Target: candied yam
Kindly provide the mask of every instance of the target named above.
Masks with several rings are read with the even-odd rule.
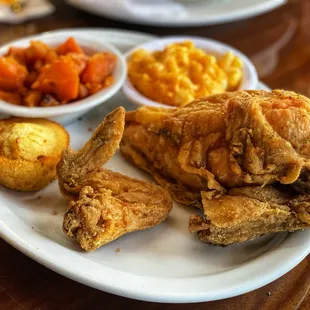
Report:
[[[74,38],[70,37],[56,48],[53,48],[40,41],[31,41],[28,47],[24,48],[11,46],[8,50],[5,56],[0,59],[0,89],[2,93],[3,100],[16,104],[20,104],[28,107],[39,106],[52,106],[65,104],[76,99],[81,99],[97,92],[106,87],[110,86],[114,81],[112,73],[116,65],[117,59],[115,55],[105,52],[95,54],[91,57],[85,54]]]
[[[91,95],[99,91],[103,88],[103,85],[100,83],[88,83],[84,85],[87,87],[87,88],[90,95]]]
[[[108,87],[114,83],[114,78],[113,76],[109,76],[104,80],[103,84],[103,88],[107,88]]]
[[[26,68],[17,62],[17,61],[10,57],[0,57],[0,89],[10,91],[16,90],[21,87],[23,87],[23,85],[28,73]]]
[[[56,52],[57,51],[55,51],[51,49],[49,50],[48,50],[45,56],[45,61],[46,63],[50,63],[54,61],[57,57],[58,59],[58,56]]]
[[[33,65],[33,69],[38,72],[39,72],[44,65],[44,61],[41,59],[39,59],[35,61]]]
[[[42,69],[38,77],[31,87],[32,89],[39,90],[45,93],[49,93],[54,95],[60,101],[69,101],[77,98],[79,91],[79,77],[76,69],[74,64],[71,60],[66,57],[60,57],[50,64],[45,65]]]
[[[101,53],[98,53],[94,55],[90,58],[81,78],[83,83],[99,84],[104,82],[105,79],[110,75],[111,75],[116,65],[117,59],[115,55],[105,52]]]
[[[25,96],[27,94],[28,90],[26,87],[22,87],[16,90],[18,91],[15,91],[21,95],[21,96]]]
[[[13,93],[0,90],[0,99],[2,100],[16,105],[20,105],[21,103],[21,98],[20,94],[16,93]]]
[[[114,79],[113,76],[109,76],[101,83],[89,83],[85,84],[86,88],[87,88],[90,95],[96,93],[101,90],[108,87],[114,83]]]
[[[25,56],[27,63],[33,63],[37,60],[41,60],[45,62],[46,58],[47,55],[50,50],[52,50],[51,48],[42,42],[40,41],[31,41],[29,47],[25,49]]]
[[[71,60],[72,60],[79,75],[83,72],[86,67],[87,63],[89,59],[90,58],[86,55],[84,54],[70,53],[65,56],[62,56],[67,58]]]
[[[84,54],[84,52],[73,37],[70,37],[62,44],[57,47],[56,50],[57,53],[63,55],[70,53]]]
[[[81,99],[82,99],[88,96],[89,94],[89,92],[87,88],[84,84],[80,83],[79,86],[79,93],[78,98]]]
[[[26,86],[29,87],[34,83],[37,78],[39,74],[40,73],[36,71],[32,71],[30,72],[29,72],[26,78],[25,83]]]
[[[12,58],[22,65],[24,65],[26,64],[25,55],[25,48],[21,48],[15,47],[11,46],[13,47],[10,47],[6,55],[4,56],[8,56]]]
[[[45,94],[47,95],[44,95],[40,103],[40,106],[44,107],[48,107],[60,105],[60,103],[56,98],[49,94]]]
[[[40,103],[43,96],[42,92],[34,90],[28,90],[23,99],[23,105],[26,106],[30,107],[39,106]]]

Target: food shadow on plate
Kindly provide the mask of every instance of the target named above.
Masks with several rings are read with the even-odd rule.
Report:
[[[68,202],[59,193],[57,180],[55,181],[43,190],[36,192],[18,192],[3,188],[1,198],[9,205],[11,210],[23,223],[34,231],[57,243],[75,250],[79,249],[72,240],[63,233],[62,228],[63,215],[67,208]],[[13,200],[12,196],[14,196],[15,204],[9,203]]]

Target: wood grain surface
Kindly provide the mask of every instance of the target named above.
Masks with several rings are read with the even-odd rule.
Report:
[[[254,18],[228,24],[206,27],[182,28],[160,28],[129,24],[97,17],[83,12],[66,5],[63,1],[52,1],[58,9],[53,15],[40,19],[13,26],[0,24],[0,44],[20,37],[45,31],[67,27],[106,27],[141,31],[161,35],[183,34],[196,35],[213,38],[229,44],[239,49],[249,56],[255,64],[259,73],[260,79],[272,88],[282,88],[297,91],[310,97],[310,0],[295,0],[282,7],[271,12]],[[178,310],[271,310],[275,309],[282,310],[310,310],[310,255],[290,272],[274,282],[264,287],[244,295],[224,300],[206,303],[173,305],[142,302],[111,295],[85,286],[65,278],[51,271],[28,258],[0,239],[0,310],[7,310],[86,309],[115,309]]]

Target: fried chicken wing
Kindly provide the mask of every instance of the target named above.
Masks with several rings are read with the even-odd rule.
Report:
[[[84,186],[88,185],[87,183],[90,177],[92,177],[94,172],[100,171],[100,169],[113,155],[116,151],[121,140],[124,128],[125,116],[125,110],[121,107],[120,107],[109,114],[108,114],[101,124],[97,127],[89,141],[84,146],[82,149],[76,152],[69,148],[64,151],[61,159],[57,167],[57,171],[60,189],[63,195],[73,199],[79,196],[79,193]],[[99,178],[98,186],[100,187],[100,180]]]
[[[257,213],[250,212],[248,217],[244,218],[244,229],[232,223],[232,228],[222,230],[224,238],[215,240],[219,230],[214,230],[214,234],[208,239],[211,230],[216,227],[215,221],[193,217],[190,226],[192,231],[201,231],[200,238],[218,244],[227,244],[244,241],[272,231],[293,230],[309,227],[309,223],[298,217],[295,209],[281,204],[270,204],[245,195],[241,197],[225,193],[230,189],[250,186],[260,188],[274,183],[289,184],[299,192],[307,192],[310,184],[310,99],[292,92],[276,90],[271,92],[261,91],[242,91],[226,93],[198,99],[183,107],[176,109],[142,107],[136,111],[128,112],[126,118],[126,126],[120,148],[122,155],[138,167],[150,173],[156,181],[170,192],[174,199],[182,203],[203,209],[207,219],[212,215],[220,217],[226,226],[232,219],[226,213],[242,214],[247,210],[256,210]],[[238,237],[234,236],[234,231],[244,234]],[[202,224],[212,228],[200,229]],[[266,217],[266,222],[261,219]],[[216,229],[222,229],[221,225]],[[248,233],[243,231],[249,229]],[[256,228],[251,230],[251,226]]]
[[[102,167],[114,154],[122,137],[125,119],[125,110],[120,107],[108,115],[95,131],[91,138],[79,152],[69,149],[64,152],[62,158],[57,167],[60,189],[63,195],[71,200],[69,207],[64,217],[63,229],[66,234],[76,239],[84,250],[91,251],[118,238],[127,233],[152,227],[160,223],[166,219],[172,208],[172,201],[168,192],[159,186],[143,181],[137,180],[103,168]]]

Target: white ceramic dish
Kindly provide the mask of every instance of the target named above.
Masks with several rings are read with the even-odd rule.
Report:
[[[154,4],[151,8],[147,7],[147,1],[123,0],[118,0],[108,1],[85,0],[67,0],[68,3],[80,9],[97,15],[138,24],[158,26],[182,27],[217,24],[230,22],[248,18],[270,11],[286,3],[286,0],[220,0],[208,1],[204,0],[190,1],[186,0],[178,1],[170,1],[170,8],[172,4],[185,4],[182,9],[166,9],[163,1],[157,1],[161,2],[154,9]],[[156,0],[152,0],[153,3],[157,2]]]
[[[241,59],[244,65],[243,74],[243,78],[239,88],[240,90],[253,89],[257,88],[258,79],[256,69],[252,63],[244,54],[230,46],[220,42],[213,40],[199,37],[189,36],[175,36],[171,37],[167,37],[162,39],[157,39],[153,41],[142,44],[138,46],[127,52],[125,56],[127,60],[134,51],[138,49],[144,49],[151,52],[159,50],[162,50],[169,44],[177,42],[182,42],[188,40],[194,42],[195,46],[204,50],[209,53],[213,54],[217,57],[221,56],[227,52],[231,51]],[[124,84],[122,90],[129,100],[138,105],[143,105],[147,106],[160,107],[175,108],[172,106],[166,105],[152,100],[146,97],[139,92],[132,84],[128,76],[127,77]]]
[[[55,8],[49,1],[45,0],[27,0],[27,4],[25,8],[20,12],[18,14],[14,13],[8,5],[0,4],[0,22],[15,24],[21,23],[27,20],[32,19],[43,17],[52,13],[55,11]]]
[[[81,47],[83,47],[85,51],[91,53],[103,51],[107,51],[116,55],[117,59],[117,64],[113,74],[115,82],[109,87],[81,100],[78,100],[68,104],[52,107],[29,107],[13,105],[2,100],[0,100],[0,113],[2,118],[12,115],[12,116],[27,117],[37,117],[48,118],[63,124],[68,124],[98,105],[103,103],[114,95],[121,87],[125,79],[127,73],[125,60],[120,51],[112,45],[103,40],[99,40],[94,37],[89,38],[87,35],[75,34],[70,33],[70,31],[64,32],[50,33],[32,36],[26,38],[8,43],[0,48],[0,55],[6,54],[10,46],[23,47],[28,47],[31,40],[39,40],[51,46],[56,46],[59,44],[64,42],[68,37],[73,36]]]
[[[189,233],[187,228],[189,215],[197,210],[175,204],[173,211],[166,222],[154,228],[145,231],[129,234],[91,253],[82,253],[74,241],[63,233],[61,227],[62,219],[67,203],[58,192],[57,183],[55,182],[39,193],[20,193],[0,188],[0,236],[20,251],[47,267],[67,277],[98,289],[119,295],[142,300],[176,303],[208,301],[230,297],[245,293],[265,285],[286,273],[302,260],[310,251],[310,231],[299,232],[292,234],[284,234],[272,235],[241,244],[223,248],[210,246],[199,242],[197,236]],[[105,104],[99,106],[84,117],[82,121],[74,123],[67,127],[70,134],[73,149],[81,147],[91,134],[88,129],[96,126],[106,114],[121,104],[128,110],[135,107],[119,92]],[[150,40],[150,36],[118,31],[91,30],[78,30],[74,33],[99,37],[103,40],[111,39],[116,46],[123,50],[129,49],[145,40]],[[106,167],[140,179],[150,179],[147,175],[130,165],[117,153],[109,162]],[[259,84],[258,88],[266,89],[265,85]],[[119,248],[120,252],[115,251]]]

